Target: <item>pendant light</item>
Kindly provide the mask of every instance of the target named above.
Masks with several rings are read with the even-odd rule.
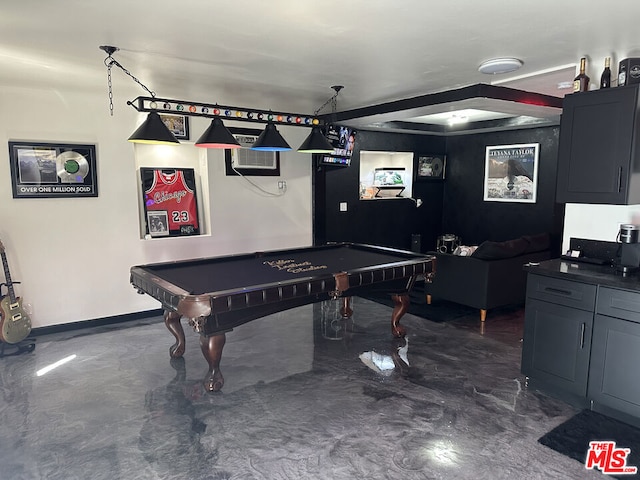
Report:
[[[211,124],[195,144],[196,147],[206,148],[227,149],[241,148],[240,144],[223,123],[219,117],[215,117],[211,122]]]
[[[286,141],[280,134],[274,124],[270,120],[267,124],[264,131],[260,135],[250,149],[261,151],[288,151],[292,149]]]
[[[297,151],[301,153],[332,153],[334,149],[330,142],[323,134],[319,126],[314,126],[310,134],[300,146]]]
[[[110,114],[113,116],[113,95],[111,85],[111,69],[116,66],[149,93],[150,97],[140,97],[126,103],[140,112],[148,112],[147,118],[127,140],[136,143],[174,145],[181,144],[163,121],[159,113],[172,114],[175,110],[179,115],[188,116],[200,116],[212,119],[208,128],[194,144],[201,148],[234,149],[241,148],[240,144],[226,127],[218,116],[222,110],[226,117],[231,117],[235,111],[234,120],[267,123],[265,128],[250,148],[259,151],[288,151],[292,148],[277,130],[275,120],[279,124],[283,124],[308,127],[312,125],[312,130],[297,151],[303,153],[333,153],[334,149],[331,143],[323,134],[319,119],[314,117],[325,107],[331,103],[333,114],[336,109],[336,99],[343,86],[337,85],[331,87],[335,92],[312,116],[280,112],[275,114],[271,112],[257,111],[257,119],[254,110],[229,106],[212,105],[198,102],[187,102],[179,100],[160,98],[115,59],[112,55],[120,49],[114,46],[104,45],[99,49],[107,53],[104,63],[107,69]]]
[[[128,141],[135,143],[169,145],[179,145],[180,143],[164,123],[157,112],[150,112],[143,124],[138,127],[134,133],[129,137]]]

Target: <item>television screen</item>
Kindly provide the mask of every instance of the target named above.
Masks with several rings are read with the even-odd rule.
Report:
[[[376,168],[374,172],[374,180],[373,185],[377,187],[400,187],[404,186],[405,168]]]
[[[330,155],[337,157],[342,157],[351,158],[354,148],[356,132],[352,129],[348,127],[336,125],[328,125],[325,129],[325,136],[331,144],[334,150]]]

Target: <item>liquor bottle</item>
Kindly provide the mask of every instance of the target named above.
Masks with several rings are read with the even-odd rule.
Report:
[[[580,61],[580,72],[575,78],[573,84],[573,92],[584,92],[588,91],[590,78],[585,74],[586,66],[586,58],[582,57]]]
[[[605,60],[605,66],[601,76],[600,83],[600,87],[601,89],[606,88],[610,88],[611,84],[610,57],[606,57]]]

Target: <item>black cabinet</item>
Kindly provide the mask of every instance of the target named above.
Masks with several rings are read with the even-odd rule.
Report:
[[[567,95],[564,99],[560,131],[557,188],[556,201],[560,203],[623,204],[640,204],[640,181],[634,178],[640,171],[640,148],[635,148],[639,133],[639,98],[638,91],[640,84]]]
[[[597,310],[594,326],[588,394],[593,403],[592,408],[607,414],[612,409],[640,420],[640,293],[601,287],[598,295]]]
[[[591,341],[596,290],[596,286],[592,285],[530,274],[528,278],[525,317],[525,324],[521,371],[528,379],[529,383],[547,390],[574,403],[580,403],[586,399]]]

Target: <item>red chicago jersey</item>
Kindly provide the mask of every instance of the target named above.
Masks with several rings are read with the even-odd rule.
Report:
[[[168,231],[184,234],[198,233],[198,219],[196,197],[195,192],[187,185],[182,170],[174,170],[169,172],[158,169],[154,171],[152,184],[145,192],[145,204],[147,212],[166,212],[168,221]]]

